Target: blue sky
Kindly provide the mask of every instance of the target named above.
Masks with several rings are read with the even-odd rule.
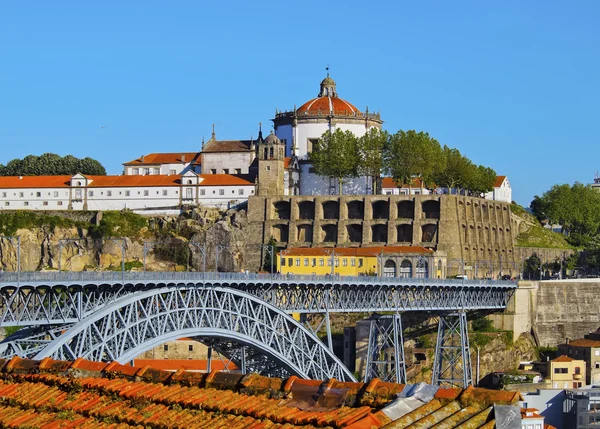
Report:
[[[105,165],[110,175],[122,173],[122,163],[151,152],[199,150],[202,137],[209,138],[213,122],[219,139],[256,137],[259,121],[269,125],[276,109],[290,109],[315,96],[328,63],[340,95],[361,109],[380,110],[388,131],[413,129],[427,131],[441,143],[457,148],[475,162],[493,167],[500,174],[506,174],[513,185],[513,199],[524,205],[556,183],[590,182],[600,168],[597,129],[600,110],[600,1],[471,1],[372,2],[344,1],[263,2],[133,1],[43,1],[3,2],[0,7],[0,163],[29,154],[51,152],[95,157]]]

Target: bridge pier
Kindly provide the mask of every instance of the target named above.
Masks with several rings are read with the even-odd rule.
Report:
[[[435,352],[432,381],[433,385],[442,385],[467,388],[466,387],[473,384],[468,334],[467,319],[465,310],[454,313],[444,313],[440,314],[438,326],[438,333]]]
[[[369,382],[372,378],[378,378],[384,381],[406,384],[406,369],[403,340],[403,332],[400,312],[393,315],[379,315],[375,314],[371,316],[365,372],[365,382]]]

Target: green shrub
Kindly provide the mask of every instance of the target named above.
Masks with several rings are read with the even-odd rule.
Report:
[[[102,218],[98,226],[94,226],[90,227],[90,234],[95,238],[100,239],[106,237],[136,237],[141,235],[141,230],[149,225],[145,217],[129,211],[107,211],[103,213]]]
[[[472,327],[473,331],[478,332],[492,332],[494,331],[493,324],[491,320],[484,316],[478,319],[473,320],[472,323]]]
[[[480,332],[475,332],[475,334],[471,337],[470,341],[470,345],[473,347],[478,348],[483,348],[492,341],[491,337]]]
[[[70,227],[86,228],[90,227],[90,224],[61,217],[27,211],[20,211],[16,212],[0,213],[0,234],[10,236],[15,234],[18,229],[31,229],[37,227],[41,227],[53,228],[57,227],[72,228]]]

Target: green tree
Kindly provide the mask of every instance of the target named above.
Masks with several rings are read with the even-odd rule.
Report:
[[[537,254],[533,253],[531,256],[524,261],[524,271],[527,275],[527,277],[531,279],[531,278],[535,279],[537,276],[539,279],[539,273],[541,265],[541,261]]]
[[[597,235],[600,227],[600,193],[590,186],[577,182],[571,186],[567,184],[555,185],[540,198],[536,199],[534,198],[537,214],[544,213],[551,224],[560,224],[564,232],[570,235],[575,233],[579,236],[590,237]],[[579,238],[580,242],[586,239]]]
[[[328,131],[323,134],[309,155],[309,159],[318,175],[334,178],[338,180],[339,188],[339,194],[342,194],[343,180],[347,178],[357,177],[358,173],[359,160],[359,156],[356,137],[351,131],[342,131],[338,128],[334,132]]]
[[[266,246],[270,246],[269,249],[265,249],[264,254],[263,270],[271,272],[272,267],[274,272],[277,268],[276,262],[277,242],[272,236],[266,245]]]
[[[14,159],[10,161],[4,166],[0,166],[0,175],[5,176],[20,176],[43,175],[73,175],[79,173],[89,175],[106,175],[106,170],[98,161],[88,157],[81,159],[68,155],[64,157],[51,153],[45,153],[40,156],[30,155],[26,156],[22,159]]]
[[[491,168],[480,165],[478,166],[472,164],[467,175],[467,181],[465,187],[469,190],[472,195],[479,196],[485,193],[493,190],[497,175],[495,171]]]
[[[432,184],[436,173],[445,168],[445,159],[440,144],[426,133],[413,130],[405,131],[400,130],[395,134],[390,137],[388,148],[385,155],[386,172],[390,175],[399,186],[403,184],[411,184],[414,177],[418,177],[422,179],[425,184]]]
[[[371,128],[367,133],[360,137],[357,141],[358,154],[359,158],[358,173],[361,175],[368,176],[373,183],[372,194],[378,194],[382,192],[379,188],[380,179],[384,170],[384,153],[386,150],[389,139],[389,135],[386,131],[382,131],[376,128]]]
[[[444,165],[442,169],[435,173],[434,178],[437,185],[443,187],[448,188],[449,192],[453,189],[456,188],[460,189],[465,188],[468,182],[469,174],[472,174],[472,164],[469,159],[462,155],[458,149],[449,148],[448,146],[444,145],[442,155],[444,158]]]

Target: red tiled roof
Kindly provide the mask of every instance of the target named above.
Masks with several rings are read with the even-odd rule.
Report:
[[[496,176],[496,180],[494,184],[494,187],[500,187],[506,178],[506,176]]]
[[[409,253],[432,254],[434,251],[421,246],[378,246],[374,247],[364,247],[342,248],[312,247],[308,248],[290,248],[283,251],[286,256],[330,256],[331,249],[335,251],[335,256],[353,256],[360,257],[377,256],[383,251],[384,254],[407,254]]]
[[[388,177],[383,177],[382,180],[382,188],[397,188],[399,187],[393,179],[394,178]],[[410,188],[416,188],[420,189],[422,185],[422,182],[420,178],[414,178],[412,181]],[[404,184],[400,187],[403,188],[408,188],[408,185]]]
[[[134,359],[133,366],[140,367],[148,367],[159,370],[168,371],[176,371],[181,369],[187,371],[207,371],[207,359]],[[232,362],[225,362],[216,359],[211,361],[211,369],[220,371],[225,369],[234,370],[239,368]]]
[[[297,109],[297,114],[301,115],[303,114],[307,114],[311,115],[320,114],[326,115],[332,112],[337,115],[352,115],[361,113],[354,105],[343,99],[336,97],[323,96],[312,99],[305,103]]]
[[[247,152],[251,150],[251,140],[209,140],[204,146],[202,153],[227,152]]]
[[[571,362],[575,360],[575,359],[569,357],[564,355],[562,355],[550,361],[553,362],[560,362],[558,363]]]
[[[152,153],[123,164],[127,166],[136,165],[148,165],[171,164],[187,164],[193,161],[195,166],[200,164],[199,152],[179,152],[177,153]]]
[[[89,179],[88,188],[125,187],[145,187],[168,186],[180,186],[181,180],[181,176],[177,175],[123,175],[119,176],[85,176]],[[0,189],[46,188],[68,188],[72,176],[5,176],[0,178]],[[199,186],[236,186],[253,185],[254,183],[244,178],[237,176],[225,174],[206,174],[198,176],[202,179]]]
[[[575,340],[571,340],[568,344],[562,344],[566,346],[583,347],[600,347],[600,341],[596,340],[582,339],[577,339]]]
[[[368,384],[347,382],[303,380],[293,376],[286,380],[264,377],[255,374],[245,375],[215,371],[210,373],[166,372],[146,367],[132,367],[115,363],[98,363],[79,359],[74,362],[56,361],[48,358],[41,361],[23,360],[17,357],[8,361],[0,358],[0,427],[128,428],[132,427],[167,428],[206,428],[210,427],[283,429],[327,427],[339,429],[377,429],[392,422],[382,409],[396,399],[396,395],[404,389],[404,385],[372,380]],[[428,421],[435,423],[444,418],[444,427],[452,428],[462,424],[477,428],[486,422],[493,423],[492,404],[516,405],[521,396],[515,392],[500,392],[470,387],[462,391],[458,389],[439,389],[432,400],[394,421],[394,427],[410,428],[431,426]],[[313,393],[306,401],[306,391]]]

